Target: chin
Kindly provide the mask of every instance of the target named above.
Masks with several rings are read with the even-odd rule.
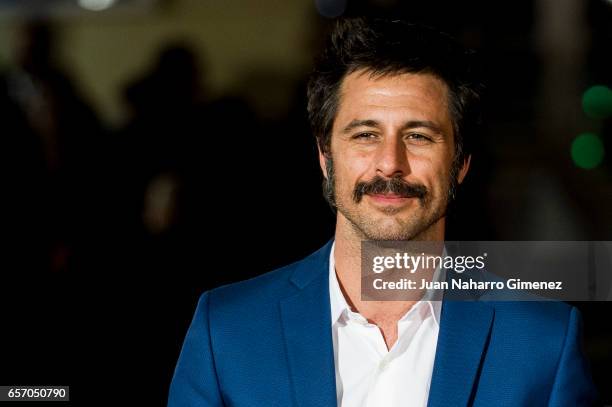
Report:
[[[360,226],[362,232],[368,240],[374,240],[387,241],[398,240],[396,241],[411,240],[421,232],[413,227],[407,227],[407,225],[403,225],[394,219],[382,219],[381,221]]]
[[[385,215],[378,214],[374,217],[370,212],[369,216],[361,218],[362,222],[354,223],[368,240],[377,240],[386,241],[395,240],[399,241],[416,240],[429,240],[428,237],[437,223],[443,216],[440,214],[431,214],[411,211],[409,214]],[[370,221],[363,221],[368,218]]]
[[[379,231],[381,232],[368,233],[366,236],[368,240],[377,241],[405,241],[414,239],[414,235],[415,234],[403,231],[398,231],[394,233],[387,231]]]
[[[440,217],[431,215],[417,209],[404,207],[395,213],[391,214],[385,213],[378,208],[367,208],[367,210],[359,210],[359,208],[352,208],[339,205],[338,210],[363,239],[375,241],[403,241],[419,239],[436,221],[427,221],[427,219],[439,219]]]

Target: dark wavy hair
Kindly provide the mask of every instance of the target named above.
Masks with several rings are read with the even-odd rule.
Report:
[[[478,130],[480,122],[480,102],[483,85],[480,81],[480,72],[476,68],[474,52],[465,48],[448,35],[434,29],[397,20],[357,18],[345,18],[337,21],[315,66],[308,83],[307,90],[308,103],[307,107],[309,120],[319,148],[326,156],[331,157],[330,151],[331,131],[338,107],[339,91],[344,78],[355,71],[364,70],[374,77],[406,73],[429,73],[441,79],[448,87],[450,99],[448,103],[453,124],[455,151],[453,168],[454,176],[471,150],[469,136]]]

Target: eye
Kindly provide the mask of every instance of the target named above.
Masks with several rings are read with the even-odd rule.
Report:
[[[432,140],[429,136],[428,136],[421,133],[410,133],[406,135],[406,139],[410,141],[410,142],[422,144],[433,141]]]
[[[354,135],[352,138],[354,139],[369,140],[374,139],[378,136],[376,134],[368,132],[362,132],[364,133],[359,133]]]

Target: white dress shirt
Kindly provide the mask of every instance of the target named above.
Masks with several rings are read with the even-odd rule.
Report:
[[[333,344],[334,349],[337,401],[339,407],[392,407],[396,406],[409,407],[425,407],[427,404],[438,337],[441,301],[420,300],[398,322],[398,337],[392,348],[388,350],[381,331],[375,324],[371,324],[360,314],[351,310],[340,288],[335,270],[334,243],[330,256],[329,279]],[[441,271],[437,269],[433,279],[440,279]]]

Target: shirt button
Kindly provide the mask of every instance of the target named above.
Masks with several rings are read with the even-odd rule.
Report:
[[[389,363],[388,359],[385,358],[384,360],[383,358],[379,364],[379,370],[382,371],[386,370],[387,366],[388,368]]]

